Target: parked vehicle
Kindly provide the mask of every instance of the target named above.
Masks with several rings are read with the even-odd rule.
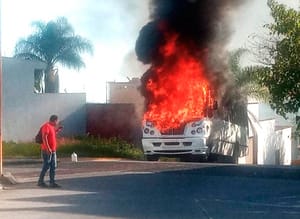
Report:
[[[202,119],[195,120],[182,125],[182,126],[177,129],[171,129],[165,132],[162,132],[157,129],[151,121],[144,121],[143,126],[143,133],[142,144],[145,156],[150,161],[156,161],[162,156],[179,158],[183,161],[198,161],[202,160],[207,161],[216,161],[221,157],[225,158],[233,163],[237,163],[239,157],[246,156],[248,150],[247,143],[247,128],[219,119],[202,118]]]

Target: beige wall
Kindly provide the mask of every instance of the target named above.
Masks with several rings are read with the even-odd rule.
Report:
[[[127,82],[108,82],[108,103],[116,104],[117,103],[132,103],[134,104],[136,109],[137,115],[140,118],[142,118],[144,107],[144,99],[142,95],[141,95],[139,91],[140,83],[141,85],[139,78],[135,78]]]

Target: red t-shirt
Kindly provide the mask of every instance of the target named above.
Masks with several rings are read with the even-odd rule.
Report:
[[[57,144],[56,146],[56,130],[54,126],[49,122],[48,122],[43,125],[42,126],[42,136],[47,135],[47,138],[49,146],[53,153],[54,152],[56,151]],[[48,150],[48,149],[47,145],[43,143],[41,147],[42,147],[42,150]]]

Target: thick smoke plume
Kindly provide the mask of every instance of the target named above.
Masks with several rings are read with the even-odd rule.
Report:
[[[198,58],[204,64],[206,77],[214,89],[214,95],[218,101],[222,114],[233,118],[234,111],[239,105],[240,97],[233,91],[232,78],[227,66],[227,55],[225,49],[226,44],[230,38],[231,31],[230,24],[230,15],[242,4],[247,0],[153,0],[150,7],[151,13],[151,21],[140,30],[140,34],[136,42],[136,53],[139,60],[145,64],[149,64],[153,67],[163,61],[160,52],[160,48],[165,44],[167,39],[166,32],[177,33],[176,43],[179,45],[184,43],[191,55]],[[156,76],[151,68],[142,76],[142,86],[141,90],[146,100],[146,110],[151,98],[151,94],[146,89],[146,84],[149,79],[155,80]],[[236,118],[233,120],[240,120],[240,118]]]

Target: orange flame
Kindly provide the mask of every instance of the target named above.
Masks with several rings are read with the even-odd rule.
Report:
[[[161,131],[165,131],[171,128],[177,128],[182,124],[205,116],[205,110],[212,107],[213,103],[213,97],[210,91],[209,84],[204,75],[204,68],[198,57],[191,55],[186,46],[177,42],[178,35],[173,34],[166,37],[168,39],[164,46],[160,48],[160,55],[162,55],[162,62],[157,66],[152,66],[152,71],[154,71],[154,76],[147,81],[146,88],[151,94],[151,98],[147,110],[144,115],[144,120],[152,121],[157,128]]]

